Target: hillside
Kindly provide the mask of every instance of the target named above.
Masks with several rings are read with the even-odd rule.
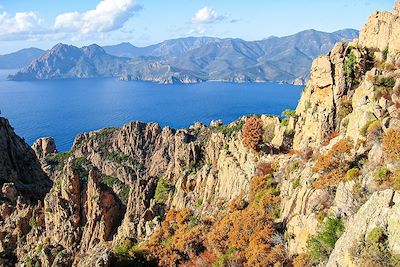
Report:
[[[397,39],[400,29],[400,3],[392,12],[377,12],[370,17],[357,39],[349,43],[339,41],[329,53],[314,60],[309,81],[295,111],[284,111],[284,118],[263,115],[244,117],[227,126],[213,121],[209,127],[198,123],[187,129],[177,130],[151,123],[131,122],[120,128],[110,128],[78,135],[71,150],[66,153],[57,153],[52,138],[39,139],[33,147],[38,159],[30,159],[35,165],[38,161],[54,185],[39,203],[27,201],[19,188],[11,183],[2,184],[0,238],[0,263],[6,266],[135,266],[367,266],[399,266],[400,258],[400,73],[400,45]],[[5,119],[0,125],[0,134],[7,128],[8,137],[20,141],[6,148],[0,147],[0,152],[21,155],[29,150],[15,135]],[[10,172],[28,163],[14,162],[3,167]]]
[[[0,55],[0,69],[18,69],[28,65],[34,60],[36,59],[46,51],[36,48],[26,48],[28,49],[23,49],[16,52],[4,55]]]
[[[192,37],[165,41],[159,44],[147,47],[139,48],[127,43],[96,49],[89,57],[84,46],[79,53],[78,48],[60,44],[48,51],[42,56],[10,78],[15,80],[83,78],[104,77],[114,77],[124,80],[139,80],[152,81],[160,83],[194,83],[202,81],[248,82],[279,81],[301,84],[308,79],[310,66],[313,59],[320,55],[328,52],[336,42],[352,40],[358,32],[354,30],[345,30],[332,33],[327,33],[309,30],[291,36],[279,38],[274,37],[261,41],[248,42],[240,39],[222,39],[203,37],[196,38]]]

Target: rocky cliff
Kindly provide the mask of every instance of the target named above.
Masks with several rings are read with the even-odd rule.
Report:
[[[57,153],[53,140],[48,138],[38,140],[33,146],[34,152],[14,134],[5,119],[0,152],[5,160],[0,171],[11,174],[3,185],[1,199],[0,247],[1,263],[6,266],[292,266],[400,266],[400,225],[400,96],[399,47],[396,41],[400,4],[391,12],[379,12],[370,17],[359,38],[349,43],[338,43],[328,54],[314,60],[310,80],[295,111],[284,111],[285,119],[265,115],[244,117],[229,125],[213,122],[209,127],[198,123],[189,128],[177,130],[151,123],[131,122],[120,128],[110,128],[78,135],[71,150],[65,153]],[[27,185],[40,189],[33,203],[24,189]],[[26,176],[38,182],[33,184]],[[49,188],[50,178],[54,184]]]

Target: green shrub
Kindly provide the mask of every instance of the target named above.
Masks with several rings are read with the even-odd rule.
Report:
[[[201,222],[197,216],[193,215],[191,215],[189,220],[188,225],[191,229],[192,228],[200,224],[200,222]]]
[[[29,224],[32,228],[36,228],[37,226],[37,222],[35,217],[33,215],[29,220]]]
[[[135,254],[137,251],[138,253],[138,245],[132,242],[131,240],[126,239],[114,247],[114,253],[119,256],[129,256]]]
[[[382,52],[383,54],[383,59],[386,61],[388,57],[389,50],[387,46]]]
[[[281,210],[277,208],[277,209],[274,210],[273,215],[274,213],[274,218],[278,219],[279,217],[280,219],[281,214]]]
[[[46,161],[49,165],[59,168],[57,169],[62,169],[66,160],[71,156],[71,154],[70,152],[67,152],[63,153],[58,153],[54,155],[50,155],[46,156]]]
[[[196,202],[196,207],[199,207],[203,205],[203,200],[202,199],[198,199]]]
[[[376,78],[375,83],[378,87],[379,86],[390,88],[393,88],[395,85],[395,80],[393,78],[389,77],[380,76]]]
[[[120,164],[124,163],[125,162],[133,162],[133,159],[129,156],[122,153],[119,153],[115,151],[113,151],[108,154],[107,159],[111,161],[116,162]]]
[[[221,132],[224,135],[229,137],[233,135],[234,133],[242,131],[243,126],[245,122],[243,121],[245,120],[240,120],[236,122],[236,123],[228,125],[223,125],[212,127],[213,130],[217,132]]]
[[[112,127],[110,128],[105,128],[96,133],[92,138],[92,139],[96,140],[100,140],[106,138],[112,134],[117,128],[112,128]]]
[[[392,254],[388,241],[388,235],[387,230],[383,227],[376,227],[369,232],[365,241],[363,242],[355,243],[351,250],[352,258],[361,266],[400,266],[400,256]]]
[[[36,249],[36,251],[37,253],[41,253],[43,250],[43,244],[39,244]]]
[[[295,160],[297,161],[295,161],[292,163],[291,163],[289,171],[290,174],[294,172],[299,166],[299,161]]]
[[[384,166],[380,166],[374,173],[374,178],[376,182],[381,183],[387,181],[389,179],[390,171]]]
[[[322,262],[328,259],[330,254],[334,248],[336,242],[343,233],[344,231],[344,227],[343,223],[341,219],[337,218],[328,217],[325,222],[320,231],[314,236],[309,237],[307,241],[307,246],[310,255],[314,260],[318,262]]]
[[[116,178],[111,176],[103,175],[101,178],[101,183],[110,187],[113,187],[115,185],[121,185],[123,184],[120,180]]]
[[[168,198],[170,192],[173,188],[173,187],[165,178],[161,178],[158,182],[156,188],[154,197],[155,201],[159,204],[165,204],[165,202]]]
[[[355,76],[355,69],[357,61],[356,57],[353,51],[352,51],[346,56],[344,64],[344,72],[346,80],[347,83],[349,84],[354,80]]]
[[[344,181],[350,181],[357,177],[358,176],[360,172],[359,168],[355,167],[356,168],[353,168],[347,171],[347,172],[345,176]]]
[[[129,187],[126,187],[122,192],[120,196],[119,196],[121,201],[126,205],[128,201],[130,189]]]
[[[311,108],[312,106],[312,104],[310,100],[309,99],[306,103],[305,108],[307,110]]]
[[[80,180],[83,182],[87,181],[89,172],[88,171],[89,168],[92,168],[91,162],[86,159],[87,158],[81,157],[77,157],[79,158],[75,158],[72,162],[72,168],[79,173]]]
[[[316,216],[317,221],[321,224],[325,221],[324,220],[327,216],[327,212],[325,211],[319,211]]]
[[[287,109],[283,111],[282,115],[289,118],[290,117],[295,117],[296,115],[296,111],[294,110]]]
[[[196,164],[197,163],[193,160],[191,160],[188,164],[186,169],[190,172],[191,171],[195,170]]]
[[[220,267],[225,266],[226,262],[228,261],[232,254],[234,254],[236,252],[236,248],[232,247],[228,249],[225,254],[221,255],[212,265],[212,267]]]
[[[281,125],[284,126],[288,126],[289,124],[289,119],[287,118],[285,118],[281,120]]]
[[[298,178],[293,182],[292,186],[293,190],[294,190],[300,186],[300,178]]]
[[[365,137],[367,136],[367,133],[368,129],[372,123],[373,124],[375,121],[376,120],[371,120],[367,122],[360,130],[360,134]]]

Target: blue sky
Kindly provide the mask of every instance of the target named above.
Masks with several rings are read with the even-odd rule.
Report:
[[[81,46],[96,43],[103,45],[129,42],[138,46],[143,46],[160,42],[167,39],[191,36],[198,36],[233,37],[248,40],[257,40],[266,38],[272,35],[281,36],[289,35],[307,29],[314,29],[330,32],[346,28],[352,28],[359,29],[366,22],[369,15],[376,10],[391,10],[394,4],[394,0],[253,0],[215,0],[211,1],[195,0],[67,0],[63,1],[47,0],[0,0],[0,54],[11,52],[25,47],[36,47],[47,49],[60,42]]]

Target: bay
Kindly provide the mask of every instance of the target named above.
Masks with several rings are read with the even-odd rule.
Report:
[[[0,104],[1,116],[7,117],[17,133],[21,136],[31,145],[37,138],[49,136],[54,137],[59,151],[69,150],[76,135],[80,133],[91,131],[106,127],[119,127],[131,121],[156,122],[163,126],[169,126],[175,128],[186,128],[198,121],[208,125],[211,120],[222,119],[224,123],[229,123],[244,115],[253,114],[263,114],[280,115],[284,109],[294,109],[300,97],[303,87],[276,83],[232,83],[210,82],[195,84],[184,84],[162,85],[149,82],[124,82],[112,78],[38,81],[15,82],[6,80],[7,75],[16,71],[8,70],[0,70]]]

